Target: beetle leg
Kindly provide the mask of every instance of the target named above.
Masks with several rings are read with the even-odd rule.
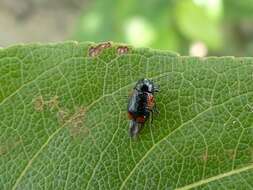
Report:
[[[139,132],[138,123],[134,120],[130,120],[129,133],[130,137],[136,137]]]
[[[152,109],[156,112],[155,113],[159,114],[160,113],[158,109],[157,108],[156,102],[154,105],[154,109]]]
[[[151,126],[153,123],[153,116],[154,112],[155,111],[151,110]]]

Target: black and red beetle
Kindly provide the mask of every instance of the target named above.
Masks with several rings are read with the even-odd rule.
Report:
[[[153,81],[148,79],[140,79],[136,84],[129,98],[128,107],[127,106],[128,112],[128,117],[130,120],[130,124],[129,133],[131,137],[133,137],[137,136],[140,131],[143,127],[146,122],[149,118],[151,114],[151,119],[153,122],[153,112],[156,111],[156,107],[154,94],[159,91],[159,88],[155,85]]]

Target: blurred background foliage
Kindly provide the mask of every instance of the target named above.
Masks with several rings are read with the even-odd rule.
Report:
[[[51,41],[64,40],[93,41],[97,42],[104,41],[113,41],[127,43],[137,47],[149,47],[161,49],[166,49],[178,52],[183,55],[194,55],[198,56],[217,55],[253,56],[253,0],[154,0],[93,0],[75,0],[71,1],[65,0],[25,0],[31,4],[40,3],[39,8],[48,3],[47,10],[51,8],[52,10],[49,17],[53,26],[57,32],[51,34],[43,28],[48,26],[38,27],[41,17],[39,17],[34,25],[36,32],[43,32],[45,38],[39,38],[35,41]],[[23,1],[21,0],[0,0],[1,1]],[[55,24],[51,21],[59,17]],[[62,13],[61,13],[63,9],[69,10]],[[34,5],[29,9],[34,9]],[[51,35],[56,37],[47,37]],[[57,31],[60,27],[62,30]]]

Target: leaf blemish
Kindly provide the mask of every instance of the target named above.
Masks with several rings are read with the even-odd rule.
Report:
[[[70,128],[69,127],[70,136],[75,138],[76,137],[83,137],[88,135],[89,133],[89,129],[87,127],[81,126],[74,126]]]
[[[40,96],[34,99],[36,100],[32,101],[34,102],[34,107],[36,111],[40,112],[44,110],[44,105],[45,103],[42,96]]]
[[[72,137],[85,136],[89,134],[89,130],[88,128],[83,126],[85,114],[86,114],[86,109],[82,107],[81,108],[77,108],[75,113],[71,116],[67,122],[68,124],[69,122],[69,126],[68,126],[70,134]]]
[[[85,116],[86,110],[86,109],[82,107],[83,108],[77,108],[75,113],[69,118],[68,122],[73,124],[76,125],[82,124],[84,116]]]
[[[49,100],[48,101],[44,100],[45,99],[41,96],[38,97],[34,99],[36,100],[32,101],[34,102],[34,107],[36,111],[40,112],[42,111],[47,107],[51,109],[57,108],[58,110],[59,108],[59,103],[58,96],[55,96],[53,97]]]
[[[60,124],[61,125],[62,125],[68,120],[69,114],[68,112],[62,109],[59,109],[59,112],[57,112],[57,117]]]
[[[0,156],[6,154],[7,152],[7,148],[3,146],[0,146]]]
[[[0,145],[0,156],[3,155],[7,154],[9,152],[16,147],[22,143],[22,140],[20,139],[15,141],[13,140],[12,142],[12,140],[9,142],[3,143],[5,144]]]
[[[119,55],[128,53],[129,49],[127,46],[120,46],[117,48],[117,52]]]
[[[47,100],[46,104],[48,105],[48,107],[52,109],[57,108],[59,109],[59,102],[58,98],[60,97],[57,96],[52,97],[48,102]]]
[[[103,42],[105,43],[101,43],[94,47],[90,47],[89,50],[89,56],[94,57],[99,55],[103,49],[110,48],[112,46],[110,42]]]
[[[89,50],[89,56],[93,57],[97,56],[100,52],[101,50],[95,47],[91,47]]]
[[[71,114],[67,111],[62,109],[61,108],[57,114],[58,119],[59,123],[61,126],[66,126],[68,129],[71,137],[85,136],[89,134],[89,130],[88,128],[83,126],[86,110],[86,109],[82,107],[80,108],[76,108],[76,111],[72,114]]]
[[[203,153],[202,159],[205,161],[209,160],[208,159],[208,153],[206,151],[204,155]]]
[[[111,47],[111,43],[109,42],[105,42],[100,44],[99,43],[98,48],[103,49],[110,48]]]

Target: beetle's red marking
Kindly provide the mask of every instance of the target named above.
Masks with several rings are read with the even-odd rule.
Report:
[[[152,110],[155,104],[154,100],[154,96],[152,94],[148,94],[148,100],[147,101],[148,107],[151,111]]]
[[[138,116],[136,119],[137,122],[140,123],[144,123],[145,121],[145,116]]]
[[[131,120],[136,120],[136,122],[140,123],[144,123],[146,119],[146,117],[144,116],[137,116],[137,117],[132,114],[129,112],[128,113],[128,118]]]

